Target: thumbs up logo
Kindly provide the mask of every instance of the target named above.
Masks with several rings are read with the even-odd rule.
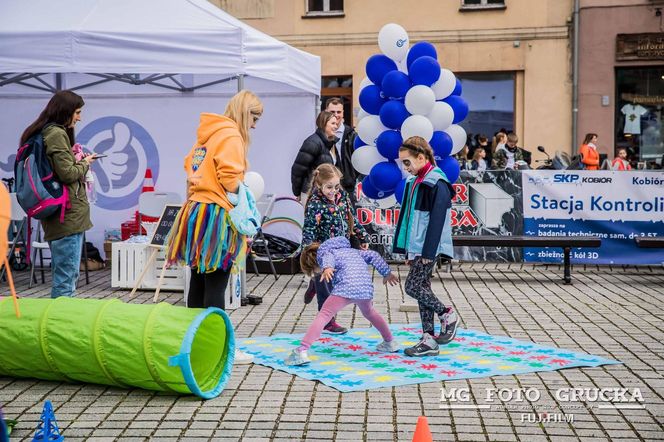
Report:
[[[107,116],[92,121],[81,130],[77,136],[77,141],[86,146],[87,150],[93,153],[108,155],[92,163],[92,170],[96,178],[97,206],[110,210],[121,210],[136,206],[140,195],[146,168],[151,168],[156,183],[159,172],[159,153],[152,137],[145,128],[133,120],[118,116]]]

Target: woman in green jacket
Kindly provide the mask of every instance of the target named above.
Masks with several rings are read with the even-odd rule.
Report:
[[[79,275],[83,238],[83,233],[91,228],[90,208],[86,193],[84,178],[94,159],[93,155],[88,155],[78,162],[71,151],[74,142],[74,127],[81,118],[81,109],[84,104],[83,98],[71,91],[63,90],[55,93],[37,119],[25,129],[21,137],[21,146],[33,135],[41,132],[43,136],[47,157],[59,182],[68,188],[71,207],[65,211],[64,222],[61,222],[59,212],[41,221],[45,236],[51,250],[53,279],[51,297],[56,298],[60,296],[73,296]]]

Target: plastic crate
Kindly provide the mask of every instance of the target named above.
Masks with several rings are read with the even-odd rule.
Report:
[[[118,288],[133,289],[154,249],[147,244],[120,242],[112,242],[111,269],[112,280],[111,287]],[[138,288],[146,290],[156,290],[157,283],[165,261],[165,254],[163,249],[157,252],[156,258],[151,265]],[[183,291],[185,286],[184,269],[178,266],[174,266],[165,270],[160,290],[168,290]]]

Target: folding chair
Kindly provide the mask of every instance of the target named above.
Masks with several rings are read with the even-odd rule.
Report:
[[[257,208],[262,216],[261,223],[261,227],[259,227],[257,234],[253,237],[250,251],[248,256],[251,261],[255,274],[259,276],[259,273],[256,261],[264,261],[267,257],[271,271],[276,280],[279,278],[275,268],[269,248],[269,242],[265,237],[262,230],[262,225],[270,218],[276,197],[275,194],[264,194],[257,202]],[[258,258],[253,251],[260,247],[264,251],[266,258]]]
[[[49,250],[49,246],[47,242],[42,240],[42,232],[41,223],[37,221],[37,228],[36,226],[37,234],[36,239],[32,241],[31,245],[32,247],[30,280],[29,287],[30,289],[34,283],[37,283],[37,279],[35,275],[35,270],[39,270],[41,273],[41,281],[43,285],[45,282],[44,269],[50,269],[50,264],[48,267],[44,266],[44,261],[43,250]],[[36,264],[37,252],[39,255],[40,264],[38,267]],[[50,256],[46,258],[50,261]]]
[[[22,244],[27,247],[28,242],[25,236],[25,230],[27,223],[27,215],[19,204],[15,193],[9,193],[11,210],[10,217],[10,223],[9,227],[12,232],[12,239],[8,241],[9,250],[6,256],[7,260],[13,255],[18,245]],[[4,267],[0,273],[0,280],[3,280],[5,275],[5,269]]]

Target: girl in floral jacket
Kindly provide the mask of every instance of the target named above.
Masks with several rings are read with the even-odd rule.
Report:
[[[353,206],[348,195],[340,186],[340,181],[342,174],[339,169],[330,164],[321,164],[313,173],[310,194],[306,204],[302,246],[305,247],[315,242],[322,243],[331,238],[342,237],[350,238],[355,235],[359,241],[361,249],[367,250],[369,245],[367,233],[355,218]],[[313,278],[319,311],[331,293],[332,283],[320,280],[320,274]],[[333,317],[325,327],[326,333],[341,334],[348,332],[346,328],[338,325]]]

